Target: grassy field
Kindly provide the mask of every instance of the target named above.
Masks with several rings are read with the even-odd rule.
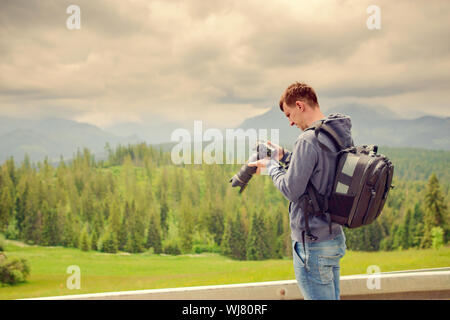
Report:
[[[153,255],[148,253],[136,254],[110,254],[95,252],[84,252],[78,249],[51,247],[27,246],[19,242],[6,241],[6,253],[8,257],[21,257],[27,259],[31,267],[31,274],[27,282],[19,285],[0,287],[0,299],[12,299],[101,292],[179,287],[284,280],[295,279],[291,260],[237,261],[215,254],[168,256]],[[411,250],[388,252],[356,252],[348,251],[341,262],[341,275],[364,274],[370,265],[378,265],[382,272],[427,268],[446,267],[450,266],[450,246],[436,250]],[[81,271],[81,289],[72,290],[66,289],[66,282],[69,276],[66,272],[69,265],[78,265]]]

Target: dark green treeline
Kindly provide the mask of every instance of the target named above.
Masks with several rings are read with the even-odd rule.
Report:
[[[144,144],[120,146],[113,150],[107,144],[108,160],[97,161],[88,150],[78,151],[70,162],[61,161],[57,166],[51,166],[47,160],[32,165],[26,157],[18,166],[12,158],[2,164],[0,171],[0,231],[8,238],[46,246],[61,246],[115,253],[119,251],[142,252],[151,248],[156,253],[176,254],[185,253],[218,252],[236,259],[251,260],[278,258],[291,255],[288,203],[276,189],[269,176],[255,176],[243,194],[239,195],[228,183],[231,176],[239,169],[240,165],[173,165],[169,153]],[[449,238],[448,204],[449,186],[448,181],[441,185],[437,177],[444,175],[438,170],[448,158],[448,152],[433,158],[433,168],[438,167],[437,176],[432,174],[425,180],[406,180],[406,170],[415,171],[414,164],[398,157],[402,179],[394,178],[395,188],[391,193],[380,219],[370,226],[353,230],[345,229],[348,249],[373,251],[415,247],[427,248],[440,241],[446,243]],[[414,154],[427,151],[415,149]],[[426,167],[421,161],[417,166]]]

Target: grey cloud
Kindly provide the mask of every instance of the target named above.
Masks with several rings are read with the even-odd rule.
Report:
[[[370,31],[365,27],[366,7],[372,2],[331,1],[318,8],[316,2],[277,1],[264,3],[255,0],[199,1],[166,0],[162,1],[125,0],[77,1],[82,11],[82,29],[73,33],[65,28],[66,9],[73,1],[6,1],[1,2],[0,19],[0,113],[6,113],[16,106],[32,106],[32,110],[61,110],[59,114],[90,116],[90,112],[100,119],[103,112],[119,114],[118,119],[129,113],[131,119],[156,115],[170,117],[176,111],[178,118],[205,116],[218,122],[231,121],[236,112],[245,108],[246,116],[275,104],[285,87],[294,81],[310,81],[322,97],[365,100],[383,98],[399,106],[397,98],[411,93],[420,94],[423,101],[430,94],[427,90],[432,86],[436,109],[444,110],[447,102],[444,94],[450,87],[450,77],[446,71],[450,65],[449,42],[450,30],[447,18],[450,7],[444,2],[381,2],[382,16],[382,30]],[[304,11],[310,6],[317,6],[316,14]]]
[[[53,0],[2,0],[0,14],[0,26],[4,28],[21,30],[29,33],[65,31],[69,32],[66,27],[66,21],[69,16],[65,11],[70,5],[75,4],[80,7],[81,15],[81,31],[85,28],[103,35],[113,37],[128,35],[142,31],[145,25],[143,21],[146,12],[139,6],[122,6],[128,10],[119,11],[121,1],[113,0],[98,0],[94,1],[84,0],[73,1],[67,0],[63,1]]]
[[[388,30],[387,41],[384,43],[390,47],[390,53],[389,62],[399,63],[408,61],[412,63],[435,62],[439,62],[439,59],[448,59],[450,56],[450,43],[448,40],[450,37],[450,20],[448,19],[450,12],[450,7],[447,0],[439,0],[426,2],[422,1],[404,1],[393,2],[390,10],[384,10],[383,18],[384,27]]]
[[[66,9],[71,3],[64,1],[49,1],[27,0],[3,0],[1,3],[0,18],[0,25],[3,31],[10,29],[26,30],[55,28],[59,26],[64,27],[66,26],[65,22],[68,16],[66,14]]]
[[[309,64],[318,60],[325,59],[333,59],[338,63],[346,59],[358,48],[360,44],[365,38],[365,30],[351,34],[348,30],[334,30],[324,26],[317,26],[310,28],[292,23],[290,27],[278,29],[272,33],[268,33],[269,29],[260,31],[254,34],[250,41],[254,56],[261,65],[271,67]]]

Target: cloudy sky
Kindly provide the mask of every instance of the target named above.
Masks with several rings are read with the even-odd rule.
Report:
[[[349,103],[359,103],[387,107],[399,114],[411,117],[426,113],[450,117],[450,4],[448,0],[418,1],[387,1],[219,0],[165,0],[157,1],[135,0],[0,0],[0,116],[29,117],[56,116],[90,123],[104,127],[120,122],[176,121],[187,124],[199,119],[219,128],[236,126],[244,118],[260,114],[277,105],[281,92],[294,81],[303,81],[313,85],[319,96],[319,102],[323,108]],[[65,10],[74,3],[81,9],[81,29],[69,30],[66,23],[70,15]],[[381,30],[369,30],[365,22],[372,15],[365,10],[371,5],[378,5],[381,10]]]

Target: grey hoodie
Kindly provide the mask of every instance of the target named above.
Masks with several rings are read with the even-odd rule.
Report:
[[[313,130],[306,130],[297,137],[292,153],[286,150],[283,160],[290,165],[286,171],[278,162],[271,160],[267,166],[268,172],[272,179],[274,184],[286,198],[290,201],[289,208],[291,235],[292,239],[298,242],[302,242],[302,233],[305,229],[305,219],[299,198],[306,193],[306,187],[309,180],[320,194],[330,194],[333,186],[333,182],[336,168],[336,156],[332,153],[326,152],[319,146]],[[345,146],[350,146],[354,144],[351,135],[351,121],[350,117],[337,113],[331,114],[325,118],[325,123],[333,128],[343,141]],[[332,234],[329,233],[328,223],[325,216],[314,216],[309,218],[309,223],[312,234],[319,238],[316,242],[320,242],[332,239],[337,235],[342,233],[342,227],[336,223],[332,223]],[[323,134],[320,134],[318,139],[332,150],[336,150],[335,146],[329,138]],[[305,236],[306,243],[311,241]]]

